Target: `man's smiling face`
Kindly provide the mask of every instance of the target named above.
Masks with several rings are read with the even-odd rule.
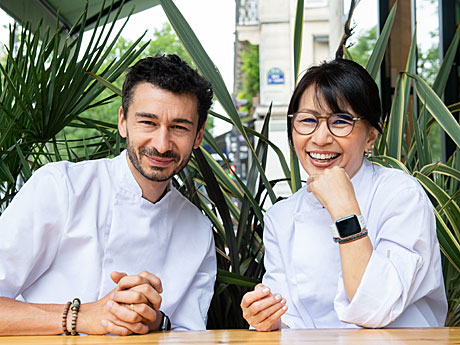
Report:
[[[189,160],[193,148],[197,148],[200,144],[203,136],[204,126],[197,131],[198,121],[197,100],[195,95],[187,93],[176,94],[146,82],[142,82],[133,87],[132,94],[132,100],[125,115],[120,107],[118,128],[121,136],[126,138],[129,162],[142,177],[155,182],[167,181],[184,168]]]

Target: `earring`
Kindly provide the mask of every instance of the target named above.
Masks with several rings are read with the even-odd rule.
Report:
[[[364,155],[366,158],[370,158],[372,155],[372,150],[368,150],[370,151],[366,151],[364,154]]]

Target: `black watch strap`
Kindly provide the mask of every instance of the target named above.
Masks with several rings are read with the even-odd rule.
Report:
[[[171,325],[169,317],[163,312],[161,310],[159,311],[162,315],[162,318],[160,326],[160,330],[162,331],[166,331],[171,329]]]

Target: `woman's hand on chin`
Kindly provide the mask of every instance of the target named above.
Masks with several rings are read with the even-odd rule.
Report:
[[[353,214],[361,214],[356,198],[353,186],[349,177],[345,170],[342,168],[335,166],[329,169],[325,169],[321,174],[311,175],[307,180],[307,191],[312,193],[318,200],[328,211],[334,222],[338,219]]]
[[[262,284],[258,284],[253,291],[248,292],[244,295],[241,303],[241,307],[243,312],[243,316],[248,323],[258,331],[270,331],[280,329],[281,325],[281,317],[287,310],[286,300],[279,294],[272,294],[269,288]]]

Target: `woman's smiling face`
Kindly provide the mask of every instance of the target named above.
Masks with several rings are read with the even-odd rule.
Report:
[[[351,133],[344,137],[337,137],[331,134],[327,126],[325,119],[320,119],[318,127],[312,134],[306,135],[299,134],[295,129],[291,129],[294,148],[301,164],[305,170],[310,175],[320,174],[326,169],[334,166],[338,166],[345,169],[350,178],[354,176],[361,166],[365,152],[370,151],[377,137],[378,131],[365,120],[356,121],[353,129]],[[320,116],[328,116],[332,114],[331,110],[320,94],[317,99],[315,95],[315,85],[311,85],[303,93],[299,103],[298,112],[305,111]],[[360,117],[358,114],[354,113],[350,106],[345,106],[341,107],[346,112],[354,117]]]

